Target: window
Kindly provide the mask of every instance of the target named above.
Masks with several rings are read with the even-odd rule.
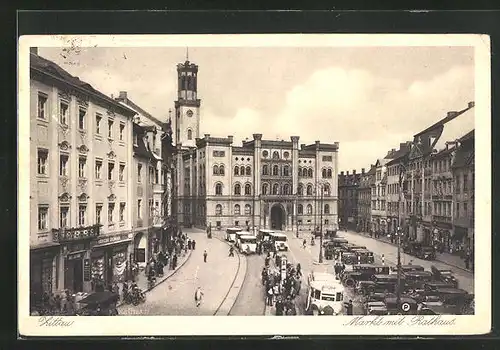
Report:
[[[101,115],[97,113],[96,114],[96,134],[101,134],[101,127],[102,115]]]
[[[297,209],[297,214],[303,214],[303,206],[302,204],[298,204]]]
[[[241,193],[241,186],[238,184],[236,184],[234,188],[234,194],[236,195],[240,195]]]
[[[69,156],[66,154],[60,154],[60,176],[68,176],[68,162]]]
[[[324,214],[330,214],[330,208],[329,204],[325,204],[324,207]]]
[[[84,130],[86,126],[86,113],[87,113],[86,109],[83,108],[79,108],[79,128],[80,130]]]
[[[142,182],[142,164],[138,164],[137,171],[138,181],[139,183]]]
[[[219,167],[216,165],[214,165],[213,168],[213,175],[219,175]]]
[[[119,167],[119,181],[123,182],[124,180],[124,176],[125,164],[120,164]]]
[[[283,187],[283,194],[285,195],[289,195],[290,193],[290,188],[288,184],[285,184]]]
[[[468,176],[469,175],[465,174],[463,176],[463,192],[467,192],[468,190]],[[464,208],[465,210],[465,207]]]
[[[38,209],[38,230],[40,231],[47,230],[48,228],[48,206],[40,206]]]
[[[187,138],[188,140],[192,140],[192,131],[193,130],[189,129],[187,131]]]
[[[108,138],[111,139],[113,138],[113,124],[114,124],[113,120],[108,120]]]
[[[86,222],[86,209],[87,209],[86,205],[79,205],[78,223],[79,226],[85,226]]]
[[[234,207],[234,215],[240,215],[240,205],[236,204]]]
[[[159,184],[160,182],[159,173],[158,169],[155,168],[154,170],[155,184]]]
[[[322,169],[322,177],[325,178],[327,177],[327,173],[326,169]]]
[[[289,168],[288,166],[284,166],[283,169],[283,176],[289,176]]]
[[[279,159],[279,154],[276,150],[275,152],[274,150],[272,158],[275,159]]]
[[[273,195],[277,195],[279,190],[279,186],[278,184],[274,184],[272,189],[272,193]]]
[[[328,184],[324,184],[326,185],[323,185],[323,191],[325,196],[330,196],[331,194],[331,190],[329,185]]]
[[[215,208],[215,215],[220,216],[222,215],[222,206],[221,204],[217,204]],[[216,226],[220,226],[220,221],[219,224]]]
[[[460,203],[456,203],[456,211],[455,215],[456,217],[460,217]]]
[[[138,199],[137,204],[137,216],[140,220],[142,217],[142,199]]]
[[[327,169],[327,178],[332,178],[332,169]]]
[[[60,209],[60,228],[67,228],[70,226],[69,223],[69,207],[67,206],[61,206]]]
[[[79,176],[81,178],[85,178],[86,176],[86,158],[84,157],[79,157],[79,168],[78,166]]]
[[[248,204],[246,204],[245,207],[245,215],[251,215],[251,206]]]
[[[306,210],[307,215],[311,215],[312,213],[312,205],[310,204],[308,204],[306,208],[307,212]]]
[[[38,174],[41,175],[47,175],[48,152],[49,151],[44,149],[40,149],[39,148],[37,157],[38,169]]]
[[[125,213],[126,203],[120,203],[120,207],[119,218],[120,222],[124,222],[125,220]]]
[[[265,184],[262,184],[262,193],[263,195],[267,195],[268,194],[269,186],[267,183],[263,183]]]
[[[239,221],[235,221],[235,226],[238,227],[239,225]]]
[[[114,174],[114,163],[112,162],[108,162],[108,180],[113,180]]]
[[[309,194],[309,196],[313,194],[312,185],[307,185],[307,189],[306,192],[308,196]]]
[[[234,169],[234,175],[237,176],[239,175],[239,168],[237,165]]]
[[[46,119],[46,109],[47,99],[47,95],[40,93],[38,94],[37,107],[37,117],[41,119]]]
[[[96,224],[101,224],[102,222],[102,216],[101,218],[102,212],[102,204],[96,204]]]
[[[225,170],[224,165],[220,165],[219,168],[219,175],[223,175],[225,174]]]
[[[250,184],[246,184],[245,187],[245,195],[251,195],[251,186]]]
[[[269,169],[268,165],[263,165],[262,171],[262,175],[269,175]]]
[[[97,179],[101,179],[102,165],[102,161],[100,160],[96,160],[95,163],[95,178]]]
[[[299,184],[297,191],[298,195],[303,195],[303,185],[301,184]]]
[[[279,174],[279,169],[278,165],[274,165],[273,167],[273,171],[272,175],[274,176],[278,176]]]
[[[308,177],[312,178],[313,176],[313,172],[312,168],[309,168],[308,171]]]
[[[114,214],[115,204],[113,203],[109,203],[108,206],[108,223],[113,223],[114,221]]]
[[[464,202],[463,204],[463,208],[464,216],[467,217],[468,215],[468,206],[467,202]]]
[[[67,102],[65,102],[61,101],[59,105],[59,120],[60,124],[64,125],[68,125],[68,114],[69,106]]]
[[[251,168],[252,167],[248,166],[246,168],[246,174],[247,176],[251,176]]]
[[[245,167],[243,166],[242,165],[240,169],[240,173],[243,177],[245,174]]]
[[[119,130],[119,140],[121,141],[125,140],[124,139],[125,124],[124,123],[120,123]]]
[[[215,194],[218,195],[222,195],[222,184],[218,183],[215,186]]]

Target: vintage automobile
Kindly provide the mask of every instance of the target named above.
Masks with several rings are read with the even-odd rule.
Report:
[[[351,250],[359,257],[358,261],[362,264],[373,264],[375,261],[374,257],[373,252],[370,251],[364,248],[355,248]]]
[[[78,302],[82,307],[77,311],[77,315],[82,316],[114,316],[118,315],[117,307],[116,306],[119,299],[119,295],[115,293],[108,291],[101,292],[95,292],[89,295],[83,299]]]
[[[410,264],[408,265],[401,265],[401,271],[403,274],[407,272],[416,271],[425,271],[424,267],[423,267],[419,265],[414,265]],[[395,267],[391,268],[395,271],[397,271],[397,268]]]
[[[384,302],[383,301],[379,301],[377,302],[373,302],[369,303],[364,306],[364,314],[367,315],[377,316],[381,315],[388,315],[388,311]]]
[[[425,283],[423,287],[424,292],[429,295],[433,295],[432,292],[435,292],[440,289],[455,288],[453,284],[451,283],[440,281],[431,281],[426,283]]]
[[[337,231],[335,230],[327,230],[325,233],[324,237],[328,239],[332,239],[336,237],[337,233]]]
[[[443,282],[451,284],[454,288],[458,288],[459,284],[459,283],[455,276],[453,275],[451,270],[445,269],[438,269],[435,265],[431,266],[431,270],[434,280]]]
[[[405,287],[409,289],[423,289],[425,284],[426,283],[431,282],[433,277],[431,272],[427,271],[409,271],[404,273],[405,281]]]
[[[352,265],[357,264],[357,255],[354,253],[346,252],[341,254],[341,262],[345,265]]]
[[[348,244],[348,242],[345,238],[339,237],[332,237],[334,238],[329,238],[327,241],[323,242],[329,244],[331,243],[335,248],[339,247],[343,244]]]
[[[374,281],[379,289],[382,289],[388,292],[395,292],[397,287],[397,275],[393,274],[380,274],[376,275],[372,275],[372,281]],[[405,280],[403,274],[401,277],[401,286],[404,286]]]
[[[389,268],[383,265],[361,264],[353,264],[352,267],[352,271],[344,273],[342,280],[344,284],[348,287],[354,287],[361,281],[368,281],[372,280],[372,276],[376,275],[389,274]]]
[[[389,315],[413,315],[417,314],[418,310],[418,303],[414,299],[406,297],[401,297],[398,305],[398,299],[394,297],[390,297],[385,299],[385,305],[387,309]]]
[[[311,273],[308,277],[308,286],[306,306],[306,313],[317,316],[324,315],[339,315],[343,312],[344,294],[344,288],[334,275],[326,273]]]
[[[431,246],[427,246],[419,242],[407,242],[403,247],[403,252],[417,257],[422,259],[429,260],[435,260],[436,256],[435,248]]]

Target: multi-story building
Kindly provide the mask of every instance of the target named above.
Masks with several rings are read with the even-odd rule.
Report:
[[[387,169],[386,164],[392,159],[392,155],[396,153],[396,149],[392,149],[385,157],[376,161],[375,165],[375,180],[372,186],[372,194],[371,198],[372,202],[371,207],[372,231],[379,234],[383,234],[387,233],[387,206],[386,202],[387,180]]]
[[[458,140],[457,150],[452,162],[453,186],[453,202],[455,206],[453,218],[453,234],[452,238],[453,246],[453,250],[465,250],[469,249],[474,250],[474,204],[475,172],[474,168],[475,160],[474,135],[474,130],[473,130]]]
[[[367,173],[363,167],[362,171],[357,192],[357,230],[361,232],[370,232],[371,226],[371,200],[372,186],[375,181],[375,167],[372,163],[368,172]]]
[[[354,169],[351,175],[348,170],[344,176],[343,170],[338,177],[338,202],[339,224],[342,228],[353,230],[356,229],[358,202],[357,204],[358,198],[357,193],[361,178],[364,172],[357,174]]]
[[[243,142],[241,146],[233,145],[233,137],[214,137],[208,134],[200,139],[200,109],[201,101],[197,97],[197,86],[198,66],[188,61],[177,66],[178,78],[178,99],[175,103],[176,113],[176,151],[177,163],[175,180],[176,206],[174,210],[177,216],[177,222],[187,226],[195,225],[201,227],[210,226],[218,228],[235,226],[271,227],[277,229],[312,229],[322,223],[324,229],[335,229],[337,225],[337,165],[338,143],[325,144],[318,141],[310,145],[299,145],[299,136],[292,136],[289,141],[262,140],[262,134],[253,134],[253,140]]]
[[[31,155],[30,202],[30,274],[32,302],[39,300],[42,293],[50,293],[66,289],[75,292],[92,290],[100,282],[105,284],[125,277],[131,247],[133,216],[131,203],[132,199],[132,120],[135,112],[94,89],[88,84],[73,76],[54,63],[39,56],[34,49],[30,56],[30,151]]]

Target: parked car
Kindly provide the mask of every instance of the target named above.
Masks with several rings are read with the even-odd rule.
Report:
[[[438,269],[435,265],[431,266],[431,270],[433,277],[434,280],[442,282],[453,285],[454,288],[458,288],[459,283],[457,279],[453,274],[451,270],[447,269]]]

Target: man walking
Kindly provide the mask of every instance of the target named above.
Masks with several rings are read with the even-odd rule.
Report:
[[[207,261],[207,254],[208,256],[206,249],[203,254],[205,264]]]
[[[199,307],[201,304],[202,298],[204,294],[201,289],[201,287],[197,287],[197,288],[195,292],[195,299],[196,307]]]
[[[234,257],[234,250],[233,246],[230,246],[229,253],[229,257]]]

